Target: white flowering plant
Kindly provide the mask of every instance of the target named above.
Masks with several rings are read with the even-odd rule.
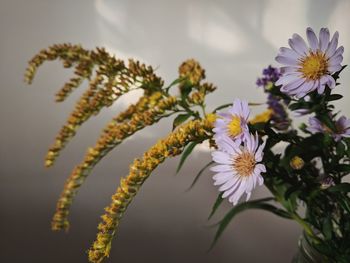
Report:
[[[66,67],[75,67],[76,76],[66,83],[57,95],[57,101],[62,101],[85,80],[89,79],[89,88],[77,104],[75,109],[57,137],[46,158],[46,166],[51,166],[60,152],[84,122],[104,108],[111,105],[122,95],[134,89],[142,89],[145,93],[138,101],[116,116],[107,126],[94,147],[89,148],[82,162],[74,168],[59,199],[52,223],[53,230],[69,229],[68,219],[69,209],[78,190],[97,163],[125,139],[143,128],[170,116],[174,116],[173,131],[165,138],[159,141],[131,165],[129,175],[122,179],[98,227],[97,237],[89,252],[89,261],[101,262],[108,256],[122,216],[144,182],[164,159],[182,154],[177,171],[179,171],[196,146],[209,139],[213,160],[204,166],[194,179],[193,186],[208,168],[213,174],[214,185],[218,187],[219,193],[210,214],[210,219],[225,200],[232,203],[232,207],[218,224],[212,247],[231,221],[240,213],[249,209],[263,209],[283,218],[295,220],[303,229],[309,244],[320,255],[316,262],[350,262],[350,185],[345,178],[350,172],[350,120],[336,111],[333,102],[343,97],[335,93],[340,74],[345,67],[342,63],[344,48],[338,46],[338,31],[331,37],[328,29],[321,28],[318,38],[311,28],[306,28],[307,43],[296,33],[288,41],[290,48],[282,47],[275,60],[284,65],[279,68],[270,66],[262,71],[264,75],[255,82],[267,95],[267,110],[251,119],[250,107],[256,105],[236,98],[231,103],[220,106],[210,113],[206,112],[205,97],[216,89],[212,83],[203,82],[206,73],[195,60],[187,60],[179,67],[179,77],[166,87],[163,80],[154,73],[153,68],[130,59],[128,66],[102,49],[91,51],[70,44],[56,45],[42,51],[31,60],[25,78],[30,84],[38,67],[46,60],[61,59]],[[264,184],[272,195],[261,199],[250,200],[253,190]],[[309,122],[294,127],[292,119],[308,116]],[[176,86],[180,89],[175,96],[169,91]],[[284,147],[282,152],[275,149]]]

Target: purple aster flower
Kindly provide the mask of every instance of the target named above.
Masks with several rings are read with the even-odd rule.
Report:
[[[215,134],[215,139],[217,140],[222,137],[227,137],[233,140],[238,140],[240,143],[244,139],[245,135],[248,131],[248,120],[250,112],[247,101],[242,101],[238,99],[235,99],[232,107],[228,108],[228,112],[222,113],[224,112],[219,112],[218,115],[219,116],[216,121],[214,126],[215,126],[213,130]]]
[[[289,127],[290,123],[286,110],[282,103],[281,103],[279,98],[271,94],[269,94],[268,98],[267,103],[270,109],[273,111],[272,120],[275,127],[280,130],[285,130]]]
[[[315,117],[313,117],[309,118],[309,127],[306,129],[312,133],[329,133],[331,134],[335,141],[340,141],[342,137],[350,137],[350,119],[348,119],[344,116],[341,116],[335,123],[335,125],[336,131],[334,131],[324,124],[319,120]]]
[[[262,71],[263,76],[262,78],[258,78],[256,82],[256,84],[258,87],[262,87],[265,89],[267,88],[268,84],[273,83],[274,83],[278,80],[281,75],[280,71],[278,68],[272,67],[270,64],[267,68],[263,69],[263,73]]]
[[[275,115],[277,115],[281,118],[287,118],[287,113],[284,107],[280,102],[279,98],[276,97],[270,94],[268,97],[267,103],[272,110],[274,111]]]
[[[212,171],[217,173],[213,176],[214,181],[214,185],[220,185],[219,191],[224,192],[222,197],[224,198],[228,197],[229,202],[233,203],[233,205],[236,205],[243,194],[246,193],[246,201],[250,198],[252,190],[258,185],[262,185],[264,180],[260,173],[266,172],[265,165],[260,163],[263,157],[263,150],[266,144],[259,145],[258,135],[249,134],[246,139],[242,147],[238,141],[233,141],[228,138],[222,138],[220,141],[220,148],[223,149],[212,153],[213,160],[218,164],[210,169]]]
[[[309,132],[314,133],[323,133],[325,130],[325,125],[315,117],[310,117],[309,120],[309,127],[307,129]],[[330,130],[329,127],[328,129]]]
[[[276,83],[276,85],[282,85],[281,91],[291,96],[296,96],[297,98],[301,98],[310,92],[317,90],[319,94],[323,94],[326,85],[332,89],[335,87],[335,79],[330,75],[342,69],[341,63],[343,59],[342,55],[344,50],[342,46],[337,49],[339,33],[335,32],[331,40],[329,30],[326,28],[321,28],[319,35],[319,40],[311,28],[307,28],[306,32],[309,48],[306,43],[298,34],[294,34],[289,41],[290,48],[281,47],[279,55],[276,57],[276,61],[287,66],[281,68],[282,75]]]
[[[344,116],[341,116],[336,122],[335,124],[337,132],[333,134],[334,139],[337,141],[341,140],[342,137],[350,137],[350,119],[348,119]]]

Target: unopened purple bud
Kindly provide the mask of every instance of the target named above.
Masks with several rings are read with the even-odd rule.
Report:
[[[334,180],[330,177],[329,176],[325,178],[321,181],[321,189],[326,189],[330,187],[335,185]]]

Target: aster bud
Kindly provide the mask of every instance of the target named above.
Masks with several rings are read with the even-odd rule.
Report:
[[[300,170],[304,167],[304,163],[305,164],[303,159],[302,158],[298,156],[294,156],[291,160],[290,162],[290,166],[295,170]]]

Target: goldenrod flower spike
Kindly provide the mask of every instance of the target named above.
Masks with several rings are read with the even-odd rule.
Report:
[[[112,240],[116,233],[119,222],[128,206],[131,202],[144,182],[157,166],[169,157],[179,155],[187,144],[192,141],[201,142],[212,137],[212,129],[215,116],[210,115],[203,119],[191,121],[179,127],[164,139],[159,141],[145,153],[142,158],[136,159],[130,168],[129,176],[121,179],[120,185],[117,189],[116,193],[112,196],[112,203],[105,209],[106,213],[101,217],[103,221],[99,224],[97,238],[89,252],[89,258],[90,262],[102,262],[104,258],[109,256]]]
[[[56,98],[56,102],[60,102],[64,101],[69,94],[76,88],[81,85],[84,80],[84,78],[82,77],[73,77],[66,83],[64,85],[56,94],[55,96]]]
[[[49,150],[46,157],[45,164],[47,167],[52,165],[59,153],[76,133],[76,130],[93,115],[98,114],[101,109],[112,105],[119,97],[133,89],[141,88],[148,91],[150,94],[161,89],[164,83],[162,79],[154,74],[153,68],[134,60],[130,59],[127,66],[120,60],[111,55],[102,48],[98,48],[92,51],[87,51],[78,45],[64,44],[59,45],[55,45],[39,52],[29,63],[25,76],[26,82],[31,83],[38,67],[45,61],[49,61],[59,59],[63,60],[64,66],[69,67],[75,66],[75,72],[76,77],[71,78],[56,95],[56,101],[62,101],[76,88],[86,79],[90,79],[89,88],[83,95],[77,103],[74,110],[69,117],[66,123],[61,129],[53,145]],[[95,76],[91,78],[92,73],[97,65]]]
[[[191,106],[195,105],[199,105],[204,109],[205,96],[209,93],[213,92],[217,88],[213,84],[209,83],[201,83],[205,78],[205,71],[197,61],[193,59],[190,59],[185,61],[180,65],[179,70],[179,78],[183,81],[180,81],[179,86],[180,91],[182,95]]]
[[[62,59],[64,67],[68,68],[79,62],[83,61],[89,61],[91,55],[90,51],[86,50],[79,45],[73,45],[69,43],[63,44],[56,44],[46,49],[41,50],[40,52],[31,59],[25,73],[25,81],[29,84],[31,84],[38,68],[40,66],[46,61],[50,61],[58,59]],[[82,64],[75,70],[81,72],[80,76],[87,74],[83,73],[87,68],[90,69],[90,64],[86,65],[87,64]]]
[[[83,96],[78,102],[75,109],[69,118],[66,125],[64,125],[56,138],[56,141],[52,148],[50,148],[46,159],[46,164],[51,165],[60,152],[69,141],[76,134],[76,130],[93,115],[97,115],[103,107],[107,107],[111,105],[122,95],[137,87],[132,84],[128,83],[123,86],[117,87],[118,84],[114,78],[110,79],[104,86],[103,88],[98,89],[97,87],[102,85],[104,78],[101,72],[90,84],[90,89]],[[157,85],[159,84],[159,81],[156,81]],[[126,85],[132,85],[129,87]],[[158,88],[160,86],[155,86]]]
[[[197,61],[193,59],[188,59],[181,64],[179,68],[179,74],[180,78],[187,78],[193,85],[197,85],[199,84],[201,80],[205,79],[205,71]]]
[[[57,136],[56,136],[54,144],[50,147],[46,156],[45,164],[46,168],[52,166],[55,160],[59,153],[66,145],[69,141],[76,133],[77,128],[80,127],[87,118],[92,115],[90,105],[90,97],[94,95],[96,91],[101,84],[103,80],[102,76],[99,75],[90,81],[89,90],[85,91],[79,101],[76,103],[75,108],[68,118],[67,122],[61,129]]]
[[[52,229],[57,230],[68,229],[69,223],[67,218],[71,204],[79,188],[84,182],[90,172],[94,167],[106,154],[117,146],[125,139],[145,127],[156,123],[168,113],[173,111],[177,105],[177,101],[175,97],[170,97],[162,98],[162,92],[156,92],[150,96],[142,97],[139,102],[135,106],[130,108],[113,120],[107,127],[95,146],[95,147],[89,149],[82,163],[75,167],[70,176],[67,180],[63,191],[59,200],[58,201],[56,211],[52,221]],[[128,118],[131,117],[129,122],[122,118]]]
[[[80,58],[79,62],[75,68],[74,74],[77,76],[72,78],[67,82],[66,82],[62,88],[56,94],[56,102],[61,102],[65,100],[70,94],[73,90],[77,88],[82,84],[85,79],[89,79],[90,80],[94,66],[95,62],[91,59],[91,51],[88,56],[84,56]]]

